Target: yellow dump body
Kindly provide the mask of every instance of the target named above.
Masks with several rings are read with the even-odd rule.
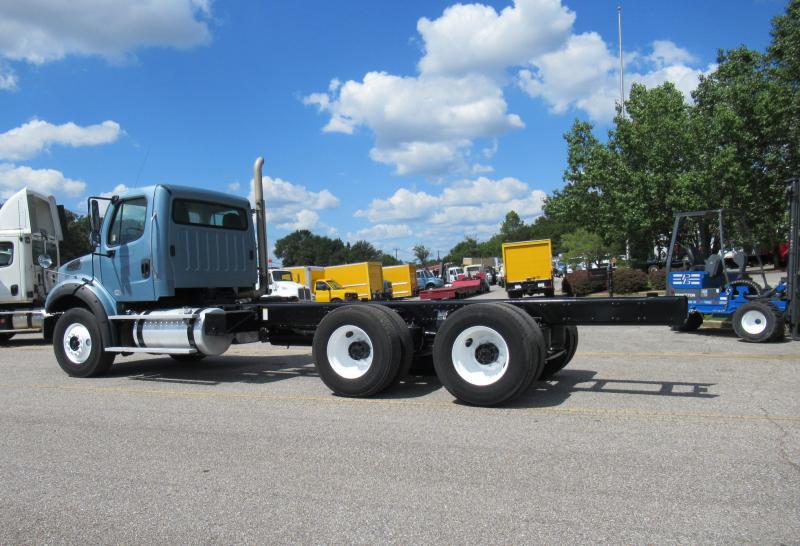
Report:
[[[315,281],[324,277],[325,272],[323,267],[311,266],[294,266],[292,267],[285,267],[280,269],[291,272],[292,280],[313,290],[313,285]]]
[[[387,266],[383,266],[383,279],[392,282],[392,297],[395,298],[409,297],[414,296],[417,292],[416,266],[412,264],[401,264],[403,265]]]
[[[353,291],[358,293],[359,299],[366,300],[372,299],[375,292],[383,293],[383,277],[382,266],[380,262],[361,262],[361,263],[332,266],[326,267],[324,273],[325,278],[333,279],[349,291]]]
[[[551,241],[547,239],[502,244],[502,250],[505,273],[505,281],[507,285],[528,281],[552,280],[552,254]]]

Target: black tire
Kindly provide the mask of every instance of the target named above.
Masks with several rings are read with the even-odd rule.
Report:
[[[397,376],[402,366],[403,352],[400,336],[392,319],[373,305],[347,305],[333,310],[324,317],[317,328],[313,339],[312,352],[316,368],[323,382],[335,393],[342,396],[363,397],[378,394],[389,386]]]
[[[199,353],[183,354],[170,354],[169,356],[176,361],[181,362],[196,362],[204,359],[207,355],[197,352]]]
[[[433,354],[434,364],[438,378],[451,394],[465,403],[482,406],[492,406],[507,402],[518,396],[535,375],[536,341],[534,332],[525,318],[505,305],[493,303],[480,303],[463,307],[449,315],[439,330],[434,341]]]
[[[544,293],[545,297],[552,298],[555,296],[555,289],[553,288],[547,288]]]
[[[383,305],[375,305],[375,307],[389,317],[394,325],[394,331],[398,336],[401,349],[401,363],[396,376],[390,384],[391,385],[396,384],[407,376],[411,367],[414,354],[414,349],[413,340],[407,324],[396,311]]]
[[[516,313],[520,315],[527,324],[527,328],[533,335],[533,353],[531,363],[531,377],[521,384],[519,394],[527,391],[531,384],[540,378],[544,370],[547,353],[547,348],[545,338],[540,326],[528,313],[521,308],[512,304],[504,303],[499,303],[498,305],[506,306]]]
[[[522,298],[523,294],[521,290],[508,290],[507,288],[506,292],[509,299],[517,299]]]
[[[431,283],[427,284],[425,287],[426,291],[427,290],[435,288],[435,284]]]
[[[692,332],[698,330],[702,325],[704,320],[702,314],[696,311],[694,312],[690,312],[684,322],[679,325],[671,327],[675,331],[688,332]]]
[[[748,342],[766,342],[775,339],[779,335],[778,328],[783,332],[784,326],[784,322],[779,320],[779,312],[769,304],[761,302],[749,302],[738,308],[733,317],[733,328],[738,337]]]
[[[69,375],[75,377],[91,377],[101,375],[106,372],[112,365],[116,355],[104,351],[104,345],[100,329],[95,316],[88,310],[81,308],[72,308],[59,317],[54,330],[53,343],[55,356],[61,368]]]
[[[757,296],[761,295],[763,291],[762,287],[752,280],[748,279],[739,279],[730,282],[728,287],[731,287],[733,291],[733,295],[736,296],[736,286],[744,286],[748,288],[748,292],[747,296]]]
[[[15,336],[15,333],[0,333],[0,343],[4,343],[7,342]]]
[[[568,325],[564,327],[564,343],[563,347],[556,348],[546,359],[540,380],[544,380],[549,379],[569,364],[576,352],[579,339],[577,326],[572,325]]]
[[[777,309],[773,308],[775,313],[776,321],[776,326],[775,331],[770,341],[774,341],[778,342],[784,340],[786,331],[786,321],[784,312]]]
[[[339,298],[333,298],[329,301],[332,303],[340,303],[343,301]]]

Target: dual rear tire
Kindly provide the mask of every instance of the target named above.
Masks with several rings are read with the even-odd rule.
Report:
[[[455,397],[465,403],[482,406],[493,406],[510,402],[524,392],[543,374],[549,377],[565,366],[574,355],[578,340],[575,326],[567,326],[562,350],[553,352],[549,359],[545,338],[537,322],[523,310],[509,303],[475,303],[451,312],[435,336],[432,355],[435,372],[444,387]],[[342,396],[361,397],[376,395],[397,382],[408,373],[414,354],[412,337],[404,320],[392,309],[377,304],[344,306],[330,312],[321,321],[315,333],[312,351],[317,370],[324,383],[335,393]]]

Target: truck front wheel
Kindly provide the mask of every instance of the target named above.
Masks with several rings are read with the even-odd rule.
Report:
[[[105,352],[100,329],[93,314],[86,309],[75,308],[67,311],[59,318],[55,328],[53,339],[55,356],[61,368],[69,375],[75,377],[90,377],[103,374],[109,369],[115,359],[115,354]]]

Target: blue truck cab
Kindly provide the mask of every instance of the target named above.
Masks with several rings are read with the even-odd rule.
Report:
[[[256,242],[249,201],[241,197],[201,189],[169,185],[156,185],[131,190],[109,198],[90,198],[94,252],[66,263],[59,269],[59,280],[44,304],[48,315],[46,333],[54,335],[57,357],[66,365],[85,372],[91,352],[91,332],[96,327],[102,337],[105,354],[137,352],[149,348],[184,358],[212,354],[233,340],[228,334],[221,341],[202,331],[217,313],[227,314],[225,308],[241,298],[253,295],[258,277]],[[74,322],[59,325],[67,314],[73,315]],[[58,336],[64,340],[59,356]],[[145,316],[173,317],[146,320]],[[107,205],[101,216],[101,202]],[[171,319],[176,327],[167,327]]]

